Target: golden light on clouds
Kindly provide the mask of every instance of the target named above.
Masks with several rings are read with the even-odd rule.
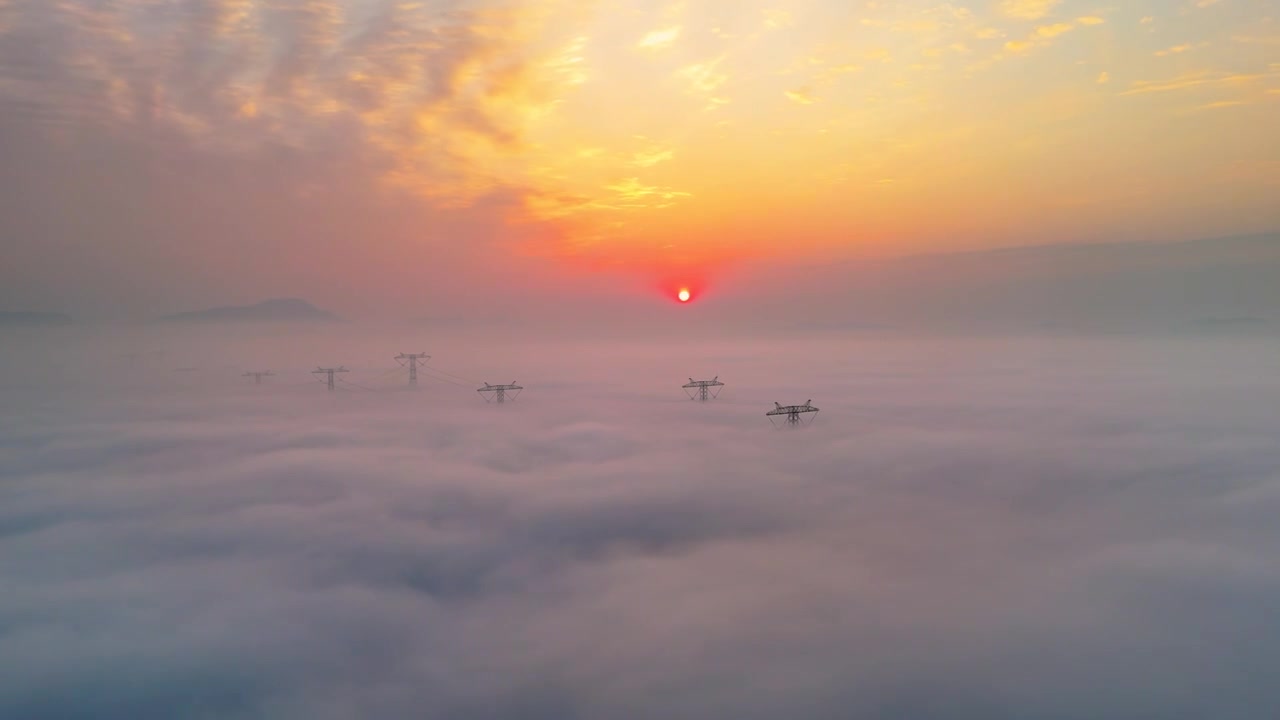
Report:
[[[681,29],[677,26],[663,30],[657,30],[649,33],[642,38],[636,45],[641,48],[659,49],[668,47],[672,45],[678,37]]]
[[[133,123],[165,128],[206,152],[250,152],[278,145],[318,153],[341,147],[374,185],[438,206],[471,207],[501,194],[508,221],[545,226],[543,251],[629,262],[730,254],[885,252],[960,244],[1011,243],[1054,222],[1070,231],[1095,232],[1131,212],[1169,225],[1177,211],[1214,212],[1188,171],[1277,151],[1264,110],[1278,110],[1274,48],[1280,22],[1227,3],[1141,8],[1068,0],[998,0],[984,4],[836,1],[705,3],[570,0],[462,2],[448,12],[431,2],[209,0],[203,22],[184,26],[140,0],[98,5],[70,0],[42,10],[75,34],[75,52],[50,69],[0,76],[0,97],[76,122]],[[1168,198],[1176,212],[1126,205],[1113,184],[1140,182],[1134,173],[1151,175],[1151,196]],[[1264,202],[1253,189],[1222,187],[1215,203]],[[140,56],[174,57],[179,65],[161,72],[122,60]],[[48,92],[38,77],[66,77],[82,98]],[[10,3],[2,34],[39,24],[15,14]],[[190,53],[176,56],[166,42],[185,26]],[[1069,192],[1072,213],[1057,214]],[[1196,123],[1170,120],[1198,112]]]
[[[1002,0],[1001,7],[1006,15],[1014,18],[1030,20],[1036,20],[1049,14],[1056,6],[1060,4],[1061,0]]]
[[[1173,46],[1155,52],[1154,55],[1158,57],[1162,57],[1179,54],[1191,50],[1194,46],[1190,43],[1185,43]]]
[[[1056,23],[1051,25],[1041,26],[1036,29],[1036,34],[1045,38],[1052,38],[1067,32],[1073,29],[1072,25],[1068,23]]]
[[[807,105],[813,103],[814,99],[809,88],[805,87],[794,90],[790,90],[783,92],[786,97],[794,102]]]

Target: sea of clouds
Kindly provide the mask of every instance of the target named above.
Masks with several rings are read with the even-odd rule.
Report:
[[[772,343],[704,340],[506,343],[488,337],[436,342],[420,388],[410,391],[389,355],[425,349],[363,336],[289,337],[135,337],[70,330],[5,336],[0,371],[0,717],[11,718],[1021,718],[1255,718],[1280,705],[1280,441],[1280,343],[1268,339],[918,338],[886,334]],[[806,430],[773,430],[764,411],[811,398],[822,411]],[[719,375],[728,385],[714,403],[689,402],[679,387],[690,376]],[[516,381],[528,387],[514,404],[486,406],[472,383]],[[353,368],[332,394],[307,373],[318,362]],[[266,366],[278,373],[256,386],[239,373]]]

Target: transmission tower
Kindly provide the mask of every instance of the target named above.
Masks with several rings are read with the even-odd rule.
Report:
[[[695,380],[689,377],[689,383],[682,386],[691,399],[696,399],[701,401],[705,401],[716,398],[724,384],[718,380],[718,376],[710,380]]]
[[[516,393],[510,398],[514,401],[518,395],[524,388],[518,385],[514,381],[510,384],[502,385],[491,385],[486,382],[485,385],[477,390],[485,398],[486,402],[496,401],[498,403],[504,403],[507,396],[507,392],[512,391]]]
[[[256,384],[260,384],[263,377],[275,376],[273,372],[267,371],[263,371],[261,372],[247,372],[243,373],[242,377],[253,377]]]
[[[327,368],[317,367],[317,369],[311,372],[314,374],[327,374],[327,380],[328,390],[331,391],[335,390],[335,373],[344,373],[349,372],[345,367],[339,366],[335,368]]]
[[[394,358],[403,366],[407,360],[409,371],[409,385],[413,386],[417,386],[417,372],[419,360],[429,360],[430,356],[424,353],[413,353],[409,354],[401,353]]]
[[[784,426],[798,426],[811,424],[819,409],[811,405],[811,400],[807,400],[803,405],[795,405],[783,406],[775,401],[775,409],[771,410],[766,413],[772,423],[777,426],[774,417],[783,417]]]

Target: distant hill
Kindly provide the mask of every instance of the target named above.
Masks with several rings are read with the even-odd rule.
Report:
[[[166,316],[160,319],[167,322],[330,322],[338,319],[334,315],[300,299],[292,298],[279,298],[266,300],[252,305],[215,307],[210,309],[180,313]]]
[[[74,322],[70,316],[59,313],[37,312],[0,312],[0,326],[46,327],[70,325]]]

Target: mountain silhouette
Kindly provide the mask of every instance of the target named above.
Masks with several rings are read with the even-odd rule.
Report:
[[[338,319],[332,314],[318,308],[307,301],[295,298],[278,298],[265,300],[256,304],[241,306],[225,306],[164,316],[161,320],[168,322],[329,322]]]

